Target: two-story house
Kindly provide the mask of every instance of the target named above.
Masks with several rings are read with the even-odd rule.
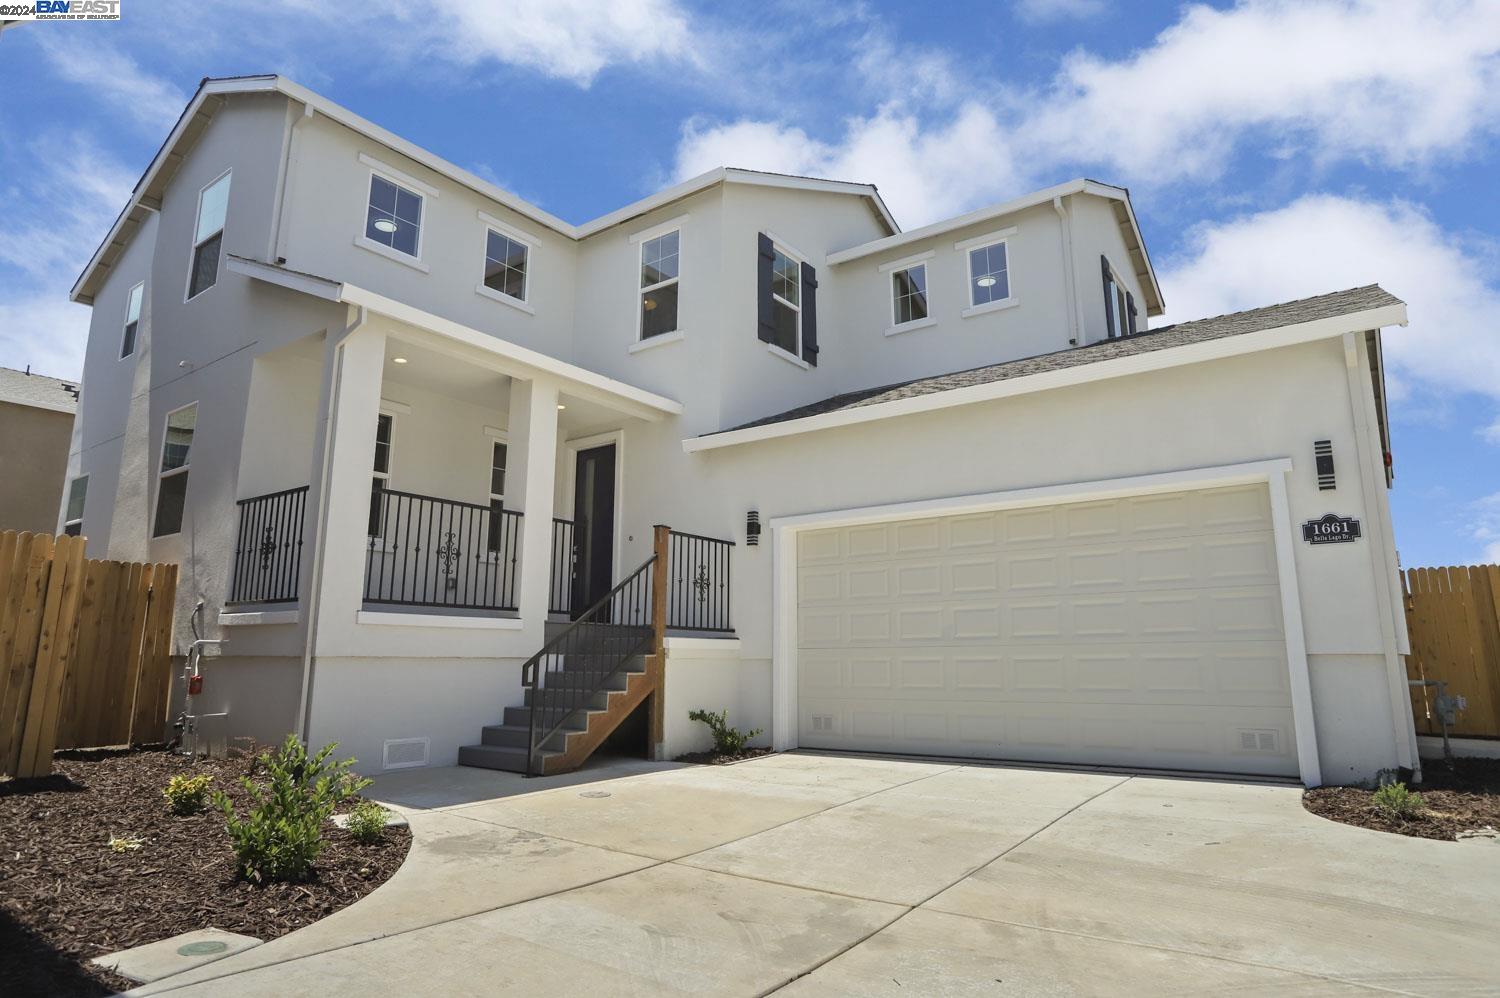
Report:
[[[701,745],[688,710],[728,708],[732,723],[765,728],[773,746],[1290,776],[1316,786],[1416,760],[1402,655],[1407,651],[1386,490],[1391,480],[1379,329],[1406,321],[1403,303],[1374,286],[1153,330],[1164,303],[1126,190],[1082,179],[903,233],[872,186],[719,168],[579,226],[563,221],[279,76],[204,80],[72,292],[94,312],[69,476],[89,479],[81,521],[91,555],[181,563],[178,652],[199,633],[223,642],[192,705],[234,735],[336,740],[369,771],[416,765],[536,766],[585,715],[604,732],[651,705],[643,749],[668,756]],[[652,609],[640,569],[666,577],[666,665],[639,698],[600,696],[602,689],[634,690],[636,639]]]

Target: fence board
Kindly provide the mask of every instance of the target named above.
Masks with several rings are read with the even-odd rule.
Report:
[[[170,655],[172,614],[175,603],[177,565],[162,564],[154,566],[154,574],[134,702],[129,740],[134,744],[160,741],[163,735],[168,707],[171,667]]]
[[[11,579],[18,584],[11,590],[13,631],[8,640],[10,647],[5,666],[6,679],[4,700],[0,707],[0,772],[15,773],[20,762],[27,712],[30,701],[37,645],[52,565],[53,539],[47,535],[33,535],[18,560]]]
[[[1411,650],[1407,665],[1409,678],[1446,682],[1449,694],[1465,697],[1467,703],[1449,732],[1459,735],[1500,737],[1500,565],[1411,568],[1402,574]],[[1419,729],[1428,734],[1442,730],[1433,710],[1434,690],[1413,691],[1412,702]]]

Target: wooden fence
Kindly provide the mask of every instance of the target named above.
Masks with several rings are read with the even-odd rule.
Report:
[[[1449,732],[1466,736],[1500,736],[1500,565],[1409,569],[1402,576],[1411,653],[1407,660],[1408,678],[1446,681],[1449,695],[1462,695],[1467,701],[1467,708],[1458,712],[1457,723]],[[1434,688],[1412,688],[1412,699],[1418,733],[1441,734],[1441,726],[1432,707],[1436,692]]]
[[[0,774],[30,777],[50,774],[53,749],[156,742],[163,737],[170,691],[172,622],[178,566],[84,560],[84,538],[3,531],[0,535]]]

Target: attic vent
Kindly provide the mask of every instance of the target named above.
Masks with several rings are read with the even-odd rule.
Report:
[[[1239,729],[1241,751],[1272,753],[1277,752],[1277,733],[1273,730],[1263,730]]]
[[[1319,489],[1326,491],[1336,489],[1332,444],[1330,440],[1319,440],[1314,443],[1315,460]]]
[[[385,740],[383,744],[383,769],[391,769],[412,768],[426,766],[429,760],[430,739],[426,737],[401,739]]]
[[[812,715],[812,729],[815,733],[820,732],[834,732],[834,717],[831,715]]]

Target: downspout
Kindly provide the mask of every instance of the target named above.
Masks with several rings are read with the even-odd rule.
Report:
[[[266,261],[272,264],[281,264],[284,259],[284,247],[283,218],[286,204],[290,199],[295,186],[296,167],[300,145],[298,141],[300,129],[316,115],[311,104],[303,104],[301,113],[289,127],[285,154],[281,166],[281,174],[278,178],[278,188]]]
[[[328,521],[328,498],[332,474],[331,451],[335,437],[345,344],[349,336],[363,327],[368,320],[365,306],[358,306],[354,320],[338,333],[333,345],[333,362],[330,366],[330,385],[326,394],[328,409],[325,421],[325,431],[320,460],[320,487],[315,518],[316,528],[314,553],[307,598],[307,614],[300,698],[297,719],[297,737],[306,742],[310,729],[310,693],[316,661],[315,649]]]
[[[1059,218],[1061,249],[1063,261],[1063,272],[1068,315],[1069,333],[1069,346],[1082,346],[1079,324],[1080,307],[1077,300],[1076,281],[1076,263],[1073,251],[1071,216],[1061,196],[1052,198],[1052,205]]]
[[[1412,747],[1410,696],[1403,667],[1398,656],[1391,582],[1387,577],[1386,526],[1388,520],[1382,515],[1384,464],[1383,453],[1377,463],[1371,445],[1372,428],[1369,417],[1373,402],[1369,379],[1364,375],[1356,334],[1351,332],[1343,335],[1348,390],[1355,431],[1356,451],[1367,513],[1374,519],[1376,529],[1369,531],[1369,548],[1387,677],[1397,761],[1413,771],[1413,783],[1421,783],[1421,760]]]

